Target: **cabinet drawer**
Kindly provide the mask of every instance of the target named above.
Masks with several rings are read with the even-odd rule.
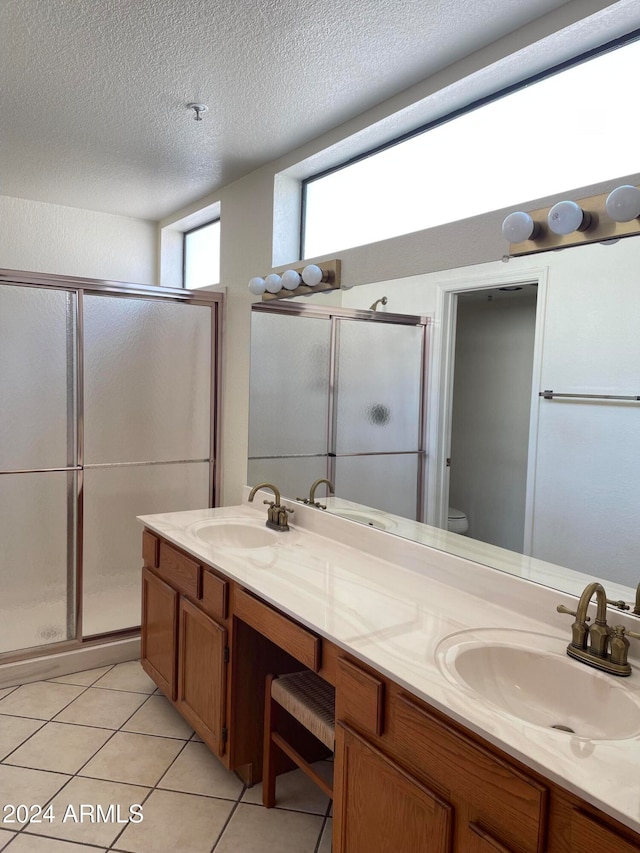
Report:
[[[174,588],[195,600],[199,597],[201,581],[201,567],[199,563],[176,550],[165,542],[161,540],[159,552],[159,564],[157,570],[157,574]]]
[[[203,609],[214,618],[225,620],[228,615],[228,595],[229,583],[204,567],[202,574],[202,594],[201,605]]]
[[[336,686],[336,719],[350,723],[363,732],[380,736],[383,731],[384,685],[381,680],[344,658],[338,658]]]
[[[234,600],[234,615],[241,620],[269,639],[275,644],[298,660],[305,666],[315,672],[319,672],[321,660],[321,639],[309,631],[253,596],[241,588],[236,588]]]
[[[466,804],[468,822],[484,827],[487,835],[509,848],[526,853],[536,853],[543,850],[546,831],[548,792],[546,788],[508,764],[495,754],[466,738],[462,733],[436,718],[413,698],[400,695],[394,703],[393,712],[394,745],[405,764],[420,771],[427,777],[451,792],[451,797]]]

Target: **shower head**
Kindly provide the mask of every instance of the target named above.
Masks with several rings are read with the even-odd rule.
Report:
[[[388,300],[386,296],[381,297],[383,298],[378,299],[371,305],[369,310],[375,311],[378,305],[379,304],[386,305]]]

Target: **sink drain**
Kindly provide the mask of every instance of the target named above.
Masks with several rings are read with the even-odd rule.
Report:
[[[555,724],[550,727],[556,730],[563,731],[569,733],[575,733],[575,731],[571,728],[562,724]]]

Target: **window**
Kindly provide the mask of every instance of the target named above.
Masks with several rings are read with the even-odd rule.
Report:
[[[220,219],[207,223],[184,233],[183,254],[184,263],[183,280],[184,287],[188,289],[196,289],[219,283],[220,279]]]
[[[344,165],[312,177],[303,183],[302,258],[317,256],[435,226],[637,172],[637,118],[628,89],[640,61],[640,43],[637,32],[594,52],[550,71],[542,79],[534,78],[468,107]]]

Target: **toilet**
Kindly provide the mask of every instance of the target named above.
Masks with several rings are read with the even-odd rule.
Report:
[[[449,507],[448,512],[448,531],[464,535],[468,530],[468,520],[465,513],[455,508]]]

